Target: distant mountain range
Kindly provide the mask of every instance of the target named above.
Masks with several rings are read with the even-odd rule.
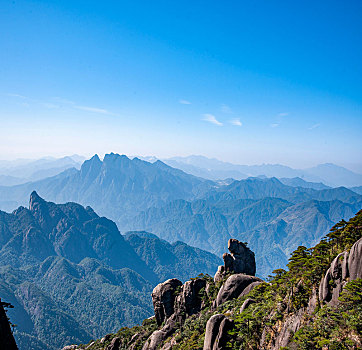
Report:
[[[20,159],[12,161],[0,161],[0,185],[9,186],[20,184],[32,181],[35,181],[56,175],[69,168],[73,168],[79,169],[86,158],[78,155],[74,155],[72,156],[68,156],[61,158],[56,158],[50,157],[33,160],[29,159]]]
[[[352,217],[362,206],[361,188],[331,187],[319,181],[315,182],[299,177],[268,177],[261,175],[240,180],[228,178],[214,181],[185,173],[158,160],[149,162],[112,153],[101,159],[96,155],[83,163],[79,169],[72,167],[52,177],[13,186],[0,186],[0,210],[11,211],[20,206],[10,214],[0,211],[0,297],[16,307],[9,311],[13,322],[19,324],[14,334],[22,350],[56,349],[61,344],[79,343],[139,321],[151,314],[152,310],[149,295],[154,285],[168,278],[175,277],[185,280],[202,272],[213,274],[220,262],[216,255],[221,255],[229,238],[235,238],[247,243],[256,254],[257,276],[266,277],[276,266],[285,267],[290,253],[299,245],[310,247],[321,239],[336,222]],[[45,201],[41,197],[55,202],[64,204],[56,204]],[[30,195],[30,206],[25,209]]]
[[[21,206],[11,214],[0,211],[0,297],[15,306],[9,312],[12,322],[17,324],[15,337],[20,350],[58,349],[69,343],[86,342],[105,333],[114,331],[125,325],[132,325],[151,315],[152,311],[150,295],[153,287],[160,282],[175,276],[184,281],[202,272],[213,274],[222,260],[212,254],[179,242],[171,244],[147,232],[128,232],[126,236],[121,235],[114,222],[98,215],[89,207],[85,208],[75,203],[68,203],[60,205],[45,201],[34,191],[30,197],[29,209]]]
[[[223,243],[230,238],[235,238],[247,242],[256,255],[257,263],[257,275],[265,277],[272,272],[274,266],[284,266],[287,262],[290,252],[300,245],[310,246],[320,240],[323,235],[327,233],[329,227],[340,220],[352,217],[362,206],[362,196],[342,187],[335,189],[317,190],[305,188],[286,186],[276,179],[267,179],[251,178],[246,180],[236,181],[230,185],[211,190],[203,199],[197,199],[191,202],[183,200],[172,201],[162,208],[151,208],[141,213],[132,221],[135,229],[143,228],[158,233],[160,237],[169,241],[180,240],[210,251],[218,255],[223,253]]]
[[[112,153],[105,156],[102,162],[97,155],[83,163],[79,171],[73,168],[66,171],[56,176],[30,183],[8,187],[0,187],[0,209],[9,211],[20,205],[25,205],[31,192],[35,190],[43,197],[58,203],[73,201],[85,205],[90,205],[98,212],[116,221],[121,229],[128,230],[130,219],[141,211],[154,206],[158,207],[172,200],[181,198],[189,200],[201,195],[214,186],[213,182],[187,174],[182,171],[168,166],[159,160],[154,163],[145,162],[136,158],[132,160],[125,156]]]
[[[187,157],[175,157],[162,160],[170,166],[180,169],[190,174],[212,180],[232,178],[238,180],[245,179],[248,177],[254,177],[261,176],[283,178],[290,178],[299,177],[306,181],[316,182],[320,182],[332,187],[344,186],[349,187],[358,186],[362,186],[362,174],[358,174],[347,169],[330,163],[322,164],[306,169],[294,169],[290,167],[278,164],[246,165],[239,165],[205,157],[192,155]]]
[[[311,168],[305,169],[294,169],[290,167],[278,164],[245,165],[241,165],[230,163],[207,157],[191,155],[187,157],[176,157],[161,159],[152,156],[140,157],[130,157],[131,159],[136,158],[152,163],[156,162],[159,160],[172,167],[182,170],[187,173],[199,177],[211,180],[227,180],[231,179],[238,180],[245,179],[249,177],[275,177],[288,181],[288,179],[298,178],[306,182],[313,183],[311,186],[317,186],[319,182],[319,188],[312,187],[316,189],[322,189],[321,186],[334,187],[342,186],[351,187],[357,187],[362,185],[362,174],[358,174],[340,166],[331,163],[321,164]],[[28,159],[20,159],[12,161],[4,161],[0,160],[0,186],[10,186],[38,180],[57,175],[63,171],[72,168],[80,169],[81,164],[86,160],[85,156],[73,155],[60,158],[48,157],[34,160]],[[296,183],[292,184],[284,182],[288,185],[297,186]]]
[[[344,187],[331,188],[321,183],[308,182],[300,178],[283,178],[279,180],[275,178],[257,177],[240,180],[211,181],[188,174],[178,169],[173,168],[158,160],[152,163],[111,153],[106,155],[102,162],[97,155],[84,162],[80,170],[69,169],[59,175],[31,183],[8,187],[0,187],[0,207],[4,210],[13,210],[14,206],[25,205],[29,194],[34,190],[47,199],[59,203],[71,201],[94,208],[98,213],[115,221],[122,232],[133,230],[144,230],[153,232],[170,242],[182,241],[217,254],[222,254],[225,243],[229,238],[237,238],[248,242],[258,258],[257,265],[257,273],[261,276],[266,276],[275,265],[282,266],[286,263],[289,253],[299,245],[309,246],[318,241],[335,222],[353,216],[362,206],[362,195]]]

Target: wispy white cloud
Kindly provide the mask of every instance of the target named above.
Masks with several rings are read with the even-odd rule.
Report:
[[[284,121],[284,117],[288,116],[290,114],[286,112],[280,112],[280,114],[279,112],[275,118],[274,117],[275,122],[270,124],[270,127],[275,128],[280,126]]]
[[[106,109],[96,107],[79,105],[75,102],[70,100],[59,97],[55,97],[51,98],[51,102],[47,101],[43,101],[35,99],[29,97],[14,93],[7,93],[6,95],[10,97],[14,97],[22,100],[22,105],[29,107],[32,105],[39,106],[49,109],[55,109],[63,107],[81,110],[88,112],[101,114],[115,116],[115,114]]]
[[[49,109],[55,109],[60,108],[60,106],[52,103],[43,102],[45,103],[41,103],[42,106]]]
[[[191,105],[191,102],[187,100],[183,99],[180,99],[179,102],[181,104],[187,105]]]
[[[85,106],[81,106],[75,105],[74,108],[81,110],[83,110],[89,112],[103,114],[112,114],[112,113],[105,109],[93,107]]]
[[[238,127],[242,126],[242,123],[239,118],[236,118],[232,119],[228,122],[231,124],[235,126],[240,126]]]
[[[15,97],[23,99],[29,99],[29,98],[23,95],[18,94],[14,93],[7,93],[6,96],[13,97]]]
[[[75,105],[76,103],[73,101],[60,97],[54,97],[53,99],[57,101],[58,103],[71,105]]]
[[[223,126],[223,122],[222,124],[221,122],[217,120],[215,116],[211,114],[204,114],[204,118],[202,120],[206,121],[218,126]]]
[[[317,123],[308,128],[310,130],[317,128],[322,124],[319,123]]]
[[[221,112],[229,114],[232,114],[233,112],[231,108],[227,105],[226,104],[222,104],[220,108]]]

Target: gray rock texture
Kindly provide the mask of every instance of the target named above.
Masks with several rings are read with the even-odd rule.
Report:
[[[154,331],[151,335],[147,340],[142,348],[142,350],[155,350],[159,347],[161,343],[174,333],[175,329],[175,315],[172,315],[166,322],[166,324],[159,330]]]
[[[253,282],[248,285],[242,292],[239,297],[245,296],[246,295],[254,289],[254,288],[264,282],[258,281],[255,282]]]
[[[170,279],[156,286],[152,294],[152,298],[154,306],[155,315],[158,325],[161,325],[165,320],[165,324],[161,329],[154,332],[151,335],[144,345],[142,350],[153,350],[158,348],[162,342],[172,335],[175,330],[176,323],[183,323],[186,317],[193,315],[201,310],[202,303],[202,299],[200,296],[201,289],[206,288],[206,281],[202,279],[195,279],[187,282],[183,285],[178,279]],[[168,344],[164,344],[165,349],[172,345]],[[180,289],[179,293],[176,292]]]
[[[174,303],[176,296],[177,288],[182,286],[182,282],[177,279],[170,279],[166,281],[157,285],[154,289],[152,293],[152,298],[156,320],[158,325],[160,325],[168,318],[174,313]]]
[[[203,350],[220,350],[225,349],[228,339],[228,331],[232,329],[233,325],[233,321],[229,319],[223,314],[219,314],[212,316],[209,320],[206,325],[206,329]]]
[[[203,279],[194,279],[196,280],[186,281],[182,287],[181,292],[177,297],[175,301],[175,313],[180,314],[184,317],[193,315],[201,310],[202,303],[202,299],[200,296],[200,291],[206,288],[206,281]]]
[[[361,238],[354,244],[350,250],[348,261],[348,265],[349,273],[351,280],[362,278],[362,238]]]
[[[256,271],[255,256],[253,252],[243,243],[235,239],[230,239],[228,242],[228,249],[230,253],[223,253],[224,266],[219,266],[214,278],[215,282],[220,281],[228,272],[235,273],[242,273],[254,276]]]
[[[354,280],[358,278],[362,278],[362,237],[352,246],[349,252],[346,251],[339,254],[332,262],[321,281],[319,288],[319,300],[322,302],[326,302],[335,305],[338,303],[338,299],[341,292],[348,281],[347,279]]]
[[[225,302],[233,299],[238,298],[245,289],[249,285],[254,282],[264,282],[260,278],[253,276],[246,275],[242,274],[234,274],[229,277],[222,286],[219,291],[216,299],[213,305],[215,307],[219,306]]]
[[[250,304],[255,303],[255,300],[250,298],[249,298],[245,300],[241,307],[239,312],[241,313],[245,310],[247,309]]]

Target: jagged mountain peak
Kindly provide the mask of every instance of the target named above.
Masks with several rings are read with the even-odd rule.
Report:
[[[93,157],[88,160],[84,161],[84,162],[81,167],[80,172],[83,176],[88,174],[90,173],[97,174],[102,165],[102,162],[97,154],[96,153]]]
[[[39,206],[44,204],[45,203],[44,199],[40,197],[36,191],[33,191],[30,195],[29,206],[29,210],[31,211],[35,211]]]
[[[103,161],[103,162],[107,163],[112,162],[129,162],[132,160],[125,155],[119,155],[121,154],[110,152],[112,153],[106,154],[105,155]]]
[[[99,154],[95,154],[94,156],[90,158],[90,161],[95,162],[100,162],[101,161],[98,155]]]

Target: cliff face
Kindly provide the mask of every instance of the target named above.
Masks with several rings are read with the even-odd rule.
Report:
[[[224,255],[224,265],[213,278],[202,275],[183,284],[176,279],[167,280],[156,287],[152,294],[155,316],[144,321],[142,325],[129,329],[121,329],[118,333],[107,336],[86,346],[74,346],[74,349],[101,349],[114,350],[123,349],[162,350],[177,349],[201,349],[205,350],[232,349],[336,349],[356,349],[362,347],[362,267],[362,210],[348,222],[343,221],[333,227],[327,237],[314,247],[309,249],[302,247],[293,252],[288,265],[289,270],[276,270],[267,283],[250,274],[245,274],[253,263],[253,255],[244,244],[235,240],[229,241],[230,255]],[[245,270],[239,270],[240,264],[233,264],[234,259],[246,260]]]
[[[0,298],[0,350],[16,350],[18,349],[15,342],[6,313],[4,309],[2,302]]]

